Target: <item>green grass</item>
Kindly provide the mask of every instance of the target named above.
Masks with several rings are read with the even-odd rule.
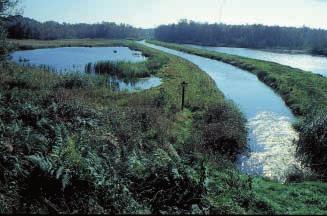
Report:
[[[253,184],[254,194],[256,198],[265,202],[274,209],[276,214],[306,215],[317,214],[319,215],[327,213],[327,198],[326,194],[327,188],[327,184],[322,183],[318,182],[311,182],[288,184],[283,185],[278,183],[273,182],[260,179],[256,179]]]

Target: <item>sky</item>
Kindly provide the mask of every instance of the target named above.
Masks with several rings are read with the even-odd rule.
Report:
[[[22,0],[22,6],[24,10],[23,15],[40,21],[47,21],[51,20],[59,22],[76,23],[95,23],[104,21],[108,22],[125,23],[138,27],[148,28],[152,28],[162,24],[176,23],[181,19],[193,20],[198,22],[237,24],[259,24],[302,27],[304,25],[308,27],[327,29],[327,0]]]

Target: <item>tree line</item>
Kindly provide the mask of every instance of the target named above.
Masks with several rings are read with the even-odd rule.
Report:
[[[327,30],[319,29],[313,29],[306,27],[299,28],[291,27],[270,26],[258,25],[236,25],[216,24],[200,23],[186,20],[182,20],[176,24],[162,25],[155,29],[155,33],[154,34],[156,39],[167,42],[196,44],[214,46],[228,46],[250,48],[269,48],[304,49],[308,49],[322,52],[327,51]]]
[[[105,22],[94,24],[88,24],[82,23],[76,24],[60,23],[52,21],[43,22],[39,22],[33,19],[27,18],[19,15],[5,18],[2,18],[6,31],[7,30],[9,38],[18,39],[31,39],[52,40],[56,39],[91,38],[120,39],[135,39],[146,38],[151,35],[151,30],[136,28],[126,24],[117,24],[110,22]]]

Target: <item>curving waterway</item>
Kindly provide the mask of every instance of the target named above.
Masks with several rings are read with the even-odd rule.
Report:
[[[200,46],[196,45],[187,45],[196,48],[205,49],[210,51],[214,51],[224,53],[245,57],[262,60],[274,62],[296,68],[315,73],[327,77],[327,57],[319,56],[315,56],[307,54],[299,54],[281,53],[265,51],[245,48],[221,47]]]
[[[248,143],[250,152],[245,155],[240,156],[238,163],[241,170],[246,173],[252,175],[261,175],[275,180],[284,181],[288,171],[294,167],[300,167],[300,163],[296,160],[295,153],[296,147],[293,141],[298,139],[298,135],[292,126],[295,118],[291,111],[285,104],[281,97],[276,94],[273,90],[258,80],[256,76],[248,72],[227,64],[214,60],[150,44],[143,42],[139,42],[145,45],[183,58],[197,65],[210,76],[216,83],[218,87],[225,95],[229,99],[237,104],[248,120]]]

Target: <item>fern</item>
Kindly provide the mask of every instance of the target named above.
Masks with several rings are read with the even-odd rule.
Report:
[[[54,173],[54,169],[55,169],[52,161],[48,158],[42,155],[38,154],[36,155],[27,156],[27,159],[35,166],[41,170],[39,171],[41,171],[46,174],[53,175]]]
[[[62,155],[63,146],[65,142],[66,134],[67,136],[67,131],[65,127],[61,125],[62,126],[56,126],[55,129],[55,139],[54,143],[52,147],[52,150],[51,157],[53,157],[57,159],[60,159],[61,153]]]
[[[51,176],[52,177],[56,179],[61,181],[62,187],[64,189],[69,185],[70,181],[71,178],[69,169],[66,169],[62,166],[57,165],[50,159],[40,154],[36,154],[38,155],[33,155],[25,157],[30,161],[30,162],[40,170],[43,175]]]

